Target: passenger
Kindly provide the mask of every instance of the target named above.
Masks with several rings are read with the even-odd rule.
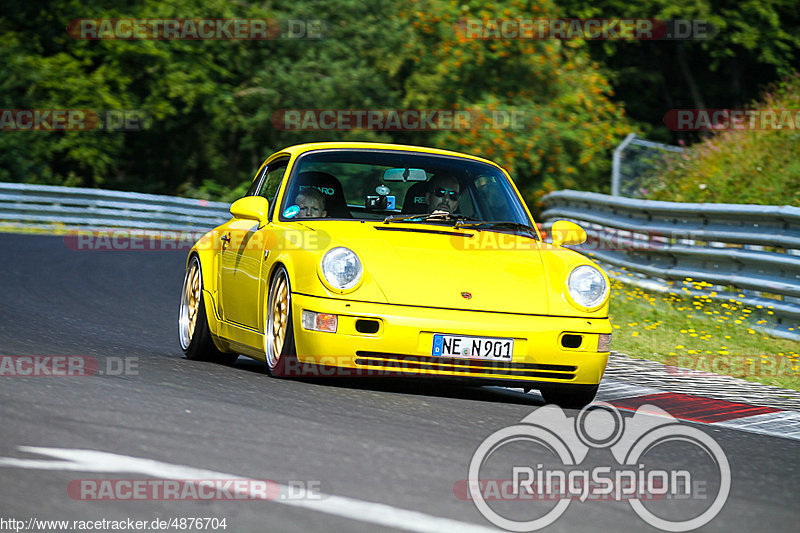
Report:
[[[295,199],[294,203],[298,206],[299,210],[296,218],[323,218],[327,217],[326,204],[324,196],[319,190],[313,187],[306,187],[299,192]]]
[[[436,175],[429,183],[428,191],[426,194],[426,201],[429,214],[439,209],[452,213],[457,209],[459,203],[460,189],[460,185],[458,181],[455,177],[444,175]]]

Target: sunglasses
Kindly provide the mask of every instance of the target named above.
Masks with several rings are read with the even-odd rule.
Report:
[[[459,194],[461,194],[457,191],[444,188],[438,188],[433,191],[434,195],[439,198],[447,196],[448,200],[454,201],[458,200]]]

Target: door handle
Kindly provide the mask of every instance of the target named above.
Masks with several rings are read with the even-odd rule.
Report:
[[[230,234],[225,234],[221,237],[221,241],[223,242],[222,246],[223,250],[227,248],[227,247],[230,243],[231,237],[230,239]]]

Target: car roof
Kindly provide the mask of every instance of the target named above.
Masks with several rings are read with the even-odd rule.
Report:
[[[452,151],[427,147],[408,145],[385,143],[363,142],[317,142],[294,145],[282,150],[278,153],[296,156],[306,152],[317,150],[336,149],[369,150],[383,150],[404,151],[465,158],[490,164],[494,166],[500,166],[490,160],[468,154]]]

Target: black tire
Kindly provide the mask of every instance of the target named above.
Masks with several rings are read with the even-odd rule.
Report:
[[[555,388],[543,388],[539,390],[544,399],[546,404],[555,404],[562,408],[581,409],[594,401],[599,385],[566,385]]]
[[[190,360],[218,362],[224,364],[233,364],[238,358],[238,354],[233,354],[220,351],[214,343],[209,329],[204,299],[202,295],[203,290],[202,273],[198,256],[193,256],[190,260],[186,273],[182,290],[179,317],[179,341],[186,358]]]
[[[292,322],[293,318],[291,306],[291,286],[287,271],[283,266],[278,266],[270,282],[265,318],[264,340],[265,344],[265,353],[268,373],[274,377],[290,377],[297,366],[296,349]]]

